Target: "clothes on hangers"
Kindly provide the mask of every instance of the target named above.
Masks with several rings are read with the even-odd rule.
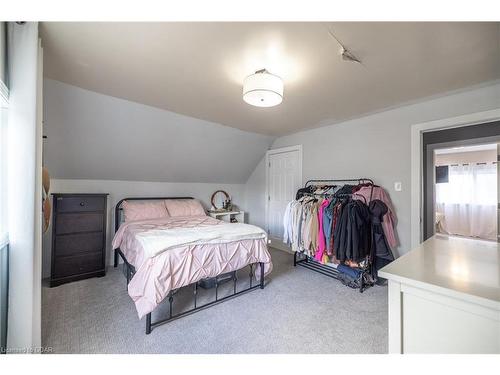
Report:
[[[318,219],[319,223],[318,234],[318,246],[317,250],[315,254],[315,259],[320,262],[324,262],[323,256],[324,256],[326,248],[326,241],[324,232],[323,227],[323,219],[324,217],[323,212],[326,207],[330,204],[329,200],[325,199],[320,205],[318,211]]]
[[[301,251],[300,244],[302,244],[302,223],[303,207],[301,201],[296,200],[288,203],[285,212],[283,222],[284,227],[283,242],[292,248],[293,251]]]
[[[302,247],[302,251],[306,252],[310,256],[314,256],[317,249],[318,243],[318,233],[319,227],[318,208],[319,202],[317,199],[307,200],[303,206],[302,221],[301,235],[303,240],[302,246],[299,245],[299,248]]]
[[[387,206],[388,210],[386,214],[383,217],[382,225],[384,233],[388,243],[393,250],[398,244],[395,232],[395,229],[397,222],[396,214],[389,196],[385,190],[381,187],[373,184],[373,191],[371,185],[366,185],[368,186],[363,186],[357,190],[355,195],[353,195],[353,199],[364,199],[361,196],[365,199],[367,204],[376,199],[382,201]]]
[[[287,204],[283,220],[284,230],[283,242],[288,244],[295,251],[299,251],[313,258],[320,263],[341,264],[354,268],[363,268],[371,263],[380,264],[394,260],[384,224],[393,222],[385,218],[394,218],[392,209],[384,201],[391,202],[388,196],[382,188],[371,184],[337,186],[333,185],[309,186],[307,192],[302,191],[302,197]],[[372,199],[370,206],[364,202],[370,202],[370,195],[381,196],[385,199]],[[394,235],[394,228],[390,228]]]
[[[350,200],[341,207],[341,212],[334,233],[334,249],[336,258],[340,261],[352,260],[358,262],[370,254],[370,235],[371,231],[370,218],[370,213],[367,205],[359,200]]]
[[[301,188],[296,192],[296,198],[294,199],[298,200],[304,196],[305,194],[309,194],[314,192],[315,188],[316,187],[312,185],[307,187]]]
[[[378,270],[394,260],[395,259],[390,247],[387,242],[382,225],[382,218],[386,215],[388,208],[386,204],[380,200],[376,199],[371,201],[369,206],[371,215],[372,231],[371,249],[373,264],[373,270],[372,275],[376,278],[378,278]]]

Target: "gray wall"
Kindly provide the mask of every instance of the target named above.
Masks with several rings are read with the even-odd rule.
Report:
[[[45,162],[53,178],[70,179],[96,179],[142,181],[187,182],[244,183],[275,138],[247,132],[144,105],[88,91],[47,78],[44,83],[44,129],[47,136],[44,152]]]
[[[266,177],[265,156],[264,156],[250,176],[244,187],[245,199],[245,206],[248,212],[247,218],[249,223],[251,223],[267,230],[266,225],[265,211],[266,209],[265,193]]]
[[[492,109],[500,107],[500,84],[493,85],[450,95],[390,110],[361,118],[278,138],[273,144],[272,149],[299,144],[303,145],[303,181],[313,178],[326,178],[369,177],[388,191],[395,207],[398,218],[397,230],[401,244],[397,251],[401,254],[410,250],[410,201],[411,161],[410,146],[411,138],[410,129],[412,124]],[[265,166],[262,161],[246,183],[246,204],[250,209],[249,217],[253,223],[265,223],[265,210],[261,209],[265,203]],[[393,188],[396,181],[402,182],[403,191],[397,193]]]

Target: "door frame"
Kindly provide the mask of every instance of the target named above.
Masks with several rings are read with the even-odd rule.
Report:
[[[269,235],[269,206],[270,198],[269,194],[270,170],[270,156],[283,153],[294,152],[298,152],[299,156],[298,171],[300,184],[302,185],[303,181],[303,172],[302,168],[303,160],[303,156],[302,145],[296,145],[272,149],[271,149],[266,152],[265,161],[266,176],[265,187],[265,223],[266,227],[265,229],[268,234],[268,242],[276,248],[287,251],[291,251],[292,250],[281,241],[277,241],[271,242],[271,238]]]
[[[411,126],[411,246],[412,248],[421,243],[423,234],[423,171],[423,133],[425,132],[460,127],[477,125],[500,120],[500,108],[496,109],[468,114],[459,116],[415,124]]]
[[[447,142],[426,144],[426,156],[426,165],[422,164],[423,168],[422,173],[423,178],[422,185],[423,189],[422,216],[422,240],[424,240],[426,236],[430,237],[435,234],[435,204],[436,188],[434,183],[430,183],[434,178],[434,170],[435,164],[434,153],[436,149],[447,148],[462,146],[468,146],[486,144],[500,144],[500,135],[495,136],[492,136],[473,138],[461,140],[455,140]],[[496,120],[492,122],[483,123],[483,124],[498,123]],[[428,184],[425,184],[425,180],[427,180]],[[432,235],[428,236],[431,231]],[[428,198],[425,200],[426,194]],[[424,151],[423,149],[423,155],[425,155]],[[424,177],[426,173],[428,175]]]

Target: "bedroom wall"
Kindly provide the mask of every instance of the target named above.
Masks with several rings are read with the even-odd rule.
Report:
[[[45,78],[44,83],[44,126],[46,138],[44,153],[45,163],[54,178],[69,179],[92,179],[138,181],[216,183],[245,183],[264,153],[276,138],[248,132],[121,99],[93,92]]]
[[[241,209],[245,209],[244,198],[244,184],[238,184],[186,183],[173,183],[130,181],[96,180],[58,179],[51,179],[51,192],[64,193],[108,193],[107,236],[107,255],[106,260],[109,265],[113,265],[113,258],[111,248],[111,244],[114,233],[114,210],[117,202],[125,197],[150,196],[189,196],[197,198],[201,201],[205,208],[210,208],[210,198],[212,193],[216,190],[220,189],[224,190],[230,194],[234,203]],[[50,276],[51,256],[51,226],[43,237],[43,262],[42,267],[43,273],[43,277],[46,278]]]
[[[491,85],[424,101],[360,118],[320,128],[303,131],[276,139],[272,146],[272,149],[299,144],[303,145],[303,182],[313,178],[352,177],[360,176],[373,178],[376,183],[386,188],[390,195],[396,210],[398,221],[397,231],[400,239],[399,254],[403,254],[410,250],[410,203],[411,198],[410,183],[411,179],[410,130],[413,124],[470,113],[500,108],[500,84],[496,82]],[[261,161],[251,175],[245,186],[247,200],[246,205],[250,208],[249,217],[253,223],[265,223],[265,211],[260,208],[265,206],[265,164]],[[397,181],[402,182],[402,192],[396,192],[393,185]]]
[[[192,196],[201,200],[207,208],[210,197],[215,190],[222,189],[232,195],[234,203],[244,209],[244,184],[275,138],[268,136],[247,132],[144,105],[85,90],[53,80],[44,79],[44,134],[48,137],[44,143],[44,164],[48,169],[52,179],[51,192],[109,193],[108,208],[108,264],[112,262],[110,247],[113,231],[113,208],[117,201],[127,196]],[[50,273],[50,258],[51,246],[49,229],[43,240],[43,276],[48,277]]]

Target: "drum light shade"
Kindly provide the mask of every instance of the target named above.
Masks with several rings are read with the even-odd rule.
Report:
[[[243,100],[250,105],[261,107],[270,107],[275,106],[281,103],[283,99],[284,84],[281,78],[268,72],[264,69],[262,69],[249,76],[244,80],[243,89]]]

